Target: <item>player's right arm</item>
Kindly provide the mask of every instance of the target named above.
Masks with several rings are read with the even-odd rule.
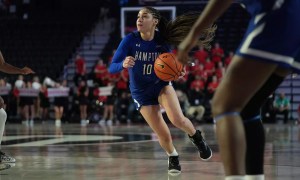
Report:
[[[7,63],[6,63],[4,59],[1,50],[0,53],[0,71],[5,72],[3,73],[14,74],[25,74],[23,75],[34,73],[31,69],[27,67],[21,68],[16,67],[11,65]]]
[[[127,56],[129,53],[133,39],[132,40],[132,35],[128,35],[122,40],[117,49],[112,59],[112,63],[111,63],[109,68],[109,72],[113,74],[113,73],[117,73],[123,70],[123,68],[125,68],[132,67],[134,64],[134,58],[131,56]]]

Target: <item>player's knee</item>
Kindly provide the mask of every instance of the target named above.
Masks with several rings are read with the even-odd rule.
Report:
[[[229,112],[240,112],[240,108],[241,109],[238,105],[236,105],[231,102],[232,103],[227,103],[221,100],[222,99],[213,98],[212,103],[212,111],[213,117],[215,117],[221,114],[223,114]]]
[[[213,117],[214,117],[227,111],[224,110],[223,102],[222,104],[221,101],[219,99],[215,98],[213,98],[211,103],[212,109],[212,113]]]
[[[0,110],[0,120],[2,121],[6,121],[7,117],[6,111],[2,108]]]

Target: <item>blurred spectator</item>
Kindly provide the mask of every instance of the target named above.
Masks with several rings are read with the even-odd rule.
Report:
[[[184,115],[187,115],[188,109],[189,111],[190,104],[187,96],[186,93],[185,93],[182,91],[177,89],[176,91],[175,91],[179,101],[179,103]]]
[[[53,87],[57,86],[56,82],[54,81],[50,78],[49,77],[45,77],[43,83],[43,85],[46,85],[48,87]]]
[[[46,85],[42,85],[40,89],[39,97],[40,101],[40,116],[42,120],[42,121],[50,119],[49,118],[49,110],[50,104],[47,92],[47,87]]]
[[[55,119],[55,126],[60,127],[61,125],[61,121],[64,114],[64,110],[68,103],[68,97],[55,97],[54,99],[54,103]],[[55,88],[66,88],[67,86],[67,80],[63,80],[60,82],[55,84]]]
[[[211,99],[213,96],[215,92],[215,91],[217,88],[219,84],[217,77],[218,76],[214,76],[213,75],[212,80],[208,85],[207,89],[208,91],[207,90],[208,94],[208,98]]]
[[[191,74],[195,75],[195,74],[198,70],[199,69],[199,65],[203,65],[201,64],[200,64],[198,59],[195,59],[191,58],[191,59],[193,63],[189,65],[186,66],[186,71],[190,73]]]
[[[284,123],[287,123],[288,122],[288,118],[290,105],[290,101],[286,98],[284,93],[282,92],[278,95],[280,96],[276,99],[274,104],[275,116],[278,114],[283,114],[284,116]]]
[[[108,62],[105,63],[110,64],[114,55],[116,51],[116,50],[115,48],[112,52],[112,53],[108,58]]]
[[[224,50],[221,48],[219,43],[215,43],[214,46],[211,51],[211,55],[212,61],[213,63],[217,63],[221,61],[222,61],[222,59],[224,56]]]
[[[114,107],[116,99],[118,95],[117,89],[116,89],[115,85],[111,82],[107,85],[109,86],[113,86],[112,90],[111,91],[111,95],[108,95],[106,101],[104,103],[104,110],[102,119],[99,121],[99,125],[103,126],[106,122],[108,126],[111,126],[113,124],[114,114]]]
[[[120,96],[123,92],[127,92],[128,91],[128,87],[129,77],[128,69],[126,68],[127,69],[123,69],[119,75],[119,77],[117,81],[116,82],[116,87],[118,91],[119,95]]]
[[[34,122],[35,114],[36,111],[34,105],[34,99],[36,99],[36,97],[27,96],[25,97],[21,97],[20,100],[20,107],[21,105],[23,107],[23,111],[25,120],[24,119],[23,124],[28,125],[28,122],[30,126],[33,126]],[[29,89],[33,89],[32,84],[32,82],[28,81],[25,88]]]
[[[103,7],[100,8],[99,19],[100,20],[102,21],[107,18],[107,17],[109,10],[108,8],[103,6]]]
[[[191,82],[190,89],[198,89],[202,91],[204,90],[205,86],[205,82],[203,82],[203,81],[199,75],[196,75],[195,80]]]
[[[193,86],[188,92],[188,98],[190,106],[188,109],[187,114],[188,117],[195,120],[200,121],[201,121],[203,116],[205,112],[205,109],[203,105],[204,104],[205,96],[203,90],[204,89],[200,87],[202,86]]]
[[[226,68],[227,68],[231,61],[234,55],[234,52],[232,51],[231,50],[226,58],[225,57],[224,63]]]
[[[194,76],[200,76],[204,83],[205,82],[206,82],[208,78],[208,72],[204,69],[204,65],[203,64],[199,64],[197,70],[194,72]]]
[[[88,99],[89,93],[89,89],[87,85],[85,80],[81,80],[79,85],[77,93],[78,93],[79,106],[80,110],[81,125],[84,126],[85,126],[89,123],[87,119],[87,107],[89,103],[89,97]]]
[[[34,107],[36,116],[40,118],[40,100],[39,96],[37,97],[35,97],[34,100]],[[32,88],[36,90],[39,90],[40,92],[41,84],[38,76],[34,76],[33,79]]]
[[[105,77],[107,74],[107,68],[105,63],[104,65],[103,59],[99,58],[96,65],[94,69],[95,78],[95,82],[99,84],[101,87],[103,84],[103,82],[102,82]]]
[[[86,80],[86,63],[84,58],[78,54],[76,57],[75,62],[75,71],[74,82],[77,87],[79,83],[82,80]]]
[[[118,121],[122,122],[120,123],[125,123],[127,120],[128,114],[128,110],[129,102],[128,93],[125,91],[123,91],[117,101],[116,109],[117,113],[117,117]]]
[[[223,77],[225,73],[225,69],[222,62],[218,62],[217,64],[217,68],[215,70],[215,74],[217,77],[217,79],[222,79],[222,77]]]
[[[25,84],[23,75],[18,75],[18,77],[14,84],[13,94],[16,99],[17,103],[17,114],[22,116],[24,115],[23,112],[23,103],[20,102],[22,101],[19,95],[19,90],[17,89],[24,88],[25,88]],[[28,122],[24,121],[25,122],[21,122],[24,124],[28,124]]]
[[[198,49],[194,54],[194,57],[199,60],[199,63],[204,64],[205,64],[206,60],[208,57],[208,53],[204,48],[204,47],[200,45],[199,47],[199,51]]]
[[[206,62],[204,66],[204,69],[207,74],[209,77],[213,75],[215,71],[215,63],[214,63],[208,58],[207,57]]]
[[[16,88],[20,88],[25,87],[25,84],[23,75],[18,75],[18,77],[16,81],[15,82],[15,86]]]

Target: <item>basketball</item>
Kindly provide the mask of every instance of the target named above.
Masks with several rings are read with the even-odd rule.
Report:
[[[162,55],[161,53],[155,61],[154,66],[155,75],[156,74],[158,78],[164,81],[173,81],[178,79],[181,74],[181,73],[183,70],[183,65],[179,62],[176,59],[176,55],[172,53],[163,53]]]

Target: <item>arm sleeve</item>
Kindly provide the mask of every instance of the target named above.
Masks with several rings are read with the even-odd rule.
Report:
[[[126,57],[128,54],[130,45],[130,41],[129,36],[126,36],[121,42],[118,47],[112,59],[112,62],[109,67],[109,72],[113,74],[116,73],[117,73],[123,70],[123,62]]]

